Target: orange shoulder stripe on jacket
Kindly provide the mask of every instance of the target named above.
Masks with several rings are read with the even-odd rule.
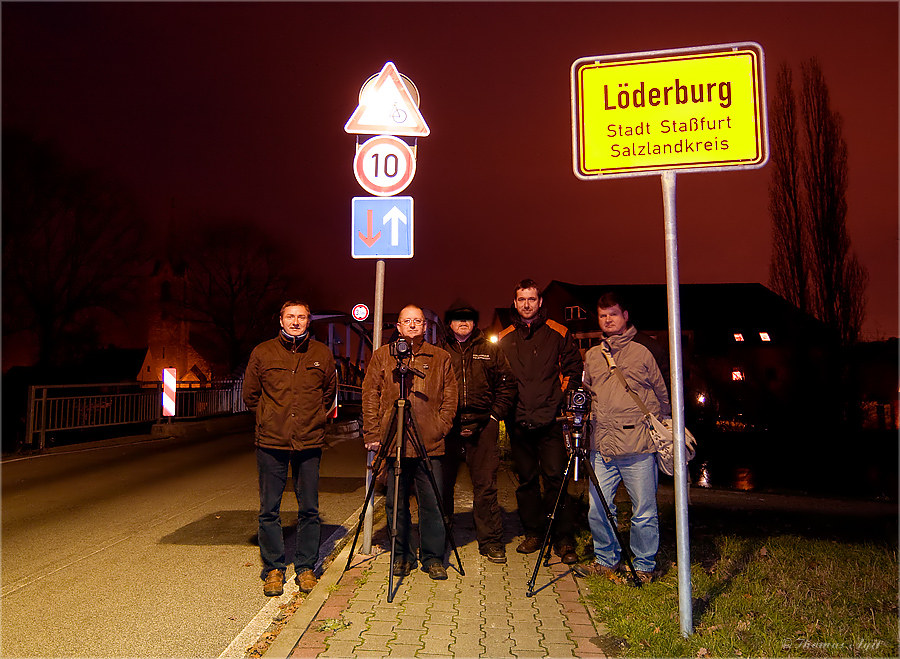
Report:
[[[546,325],[560,334],[565,337],[568,332],[568,328],[560,323],[549,318],[545,321]]]

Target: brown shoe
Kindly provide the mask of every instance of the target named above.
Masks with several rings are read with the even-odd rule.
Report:
[[[502,545],[490,545],[480,550],[480,554],[485,557],[489,561],[495,563],[502,564],[507,562],[507,559],[505,549]]]
[[[317,582],[314,572],[310,569],[306,569],[295,575],[295,581],[301,592],[308,593],[316,586]]]
[[[578,557],[574,546],[567,544],[563,544],[556,547],[556,552],[564,564],[571,565],[578,563]]]
[[[524,540],[519,544],[516,550],[518,553],[529,554],[538,551],[542,545],[541,539],[535,536],[526,536]]]
[[[583,577],[600,576],[605,577],[613,581],[617,581],[616,576],[619,569],[619,564],[611,567],[595,562],[588,564],[577,564],[572,568],[574,573],[578,576]]]
[[[427,571],[429,576],[432,580],[444,580],[448,579],[448,575],[446,570],[442,564],[438,562],[434,562],[427,567]]]
[[[653,571],[646,571],[636,570],[637,576],[643,584],[649,584],[654,580],[656,575]]]
[[[283,594],[284,578],[284,571],[276,569],[269,572],[266,577],[264,585],[264,594],[269,597],[279,596]]]

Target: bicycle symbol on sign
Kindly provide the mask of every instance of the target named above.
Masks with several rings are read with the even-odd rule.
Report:
[[[406,111],[398,107],[396,102],[395,102],[392,109],[391,118],[396,124],[401,124],[405,122],[408,116]]]

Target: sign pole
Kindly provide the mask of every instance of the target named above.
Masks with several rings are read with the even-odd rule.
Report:
[[[373,326],[373,354],[381,345],[382,339],[385,262],[382,258],[376,262],[376,275]],[[362,553],[371,554],[374,512],[374,501],[371,497],[366,507],[364,519]],[[367,452],[366,492],[370,488],[375,475],[372,471],[372,467],[375,455],[374,451]]]
[[[664,205],[668,311],[671,381],[671,405],[672,409],[675,461],[674,478],[675,486],[676,546],[680,625],[682,636],[686,638],[692,634],[692,597],[687,494],[688,481],[686,471],[682,352],[677,244],[676,207],[676,175],[674,170],[666,170],[661,173]]]

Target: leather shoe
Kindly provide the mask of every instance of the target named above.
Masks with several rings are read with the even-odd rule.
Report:
[[[306,569],[295,575],[295,582],[298,586],[301,592],[308,593],[316,586],[317,582],[315,575],[311,569]]]
[[[494,563],[503,564],[507,562],[505,548],[499,545],[490,545],[490,546],[483,548],[480,552],[487,560]]]
[[[619,567],[619,563],[611,567],[598,563],[595,561],[588,564],[576,564],[572,570],[577,576],[582,577],[600,576],[605,577],[615,582]]]
[[[279,596],[283,594],[284,578],[284,571],[276,569],[269,572],[266,577],[264,585],[264,594],[269,597]]]
[[[402,559],[399,559],[394,562],[393,567],[393,572],[395,577],[403,577],[407,576],[411,573],[413,568],[415,567],[413,563],[406,561]]]
[[[556,552],[564,564],[571,565],[578,563],[578,558],[575,547],[567,544],[557,546]]]
[[[519,544],[516,550],[518,553],[529,554],[539,550],[541,547],[542,543],[541,539],[535,536],[526,536],[524,540]]]
[[[438,562],[434,562],[427,567],[427,571],[429,576],[432,580],[446,580],[448,577],[446,570],[442,564]]]

